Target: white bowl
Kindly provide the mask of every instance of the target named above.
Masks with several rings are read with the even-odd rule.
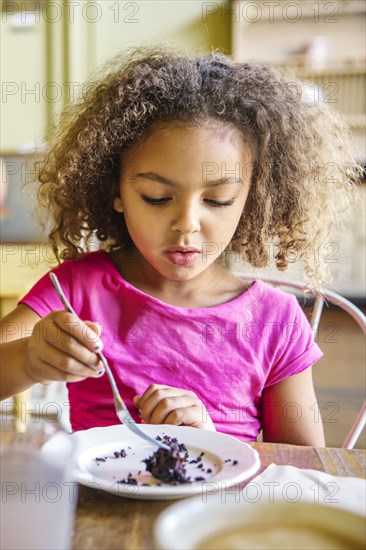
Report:
[[[190,498],[171,506],[159,516],[155,529],[155,543],[160,550],[199,550],[204,549],[215,550],[274,549],[308,549],[365,548],[365,518],[345,510],[320,504],[295,502],[251,502],[240,500],[240,494],[232,494],[208,495],[204,498]]]

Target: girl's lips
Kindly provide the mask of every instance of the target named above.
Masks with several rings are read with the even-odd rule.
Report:
[[[200,254],[197,250],[192,249],[190,250],[170,250],[166,251],[166,256],[170,262],[176,265],[189,265],[193,263],[198,258]]]

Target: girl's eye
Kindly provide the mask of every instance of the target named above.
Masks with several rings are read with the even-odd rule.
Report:
[[[170,199],[169,197],[165,197],[157,199],[145,196],[146,195],[141,195],[142,200],[147,203],[149,204],[156,205],[163,205],[167,203]]]
[[[159,206],[160,205],[164,205],[168,203],[171,199],[170,197],[155,198],[149,197],[145,195],[141,195],[142,200],[147,203],[150,204]],[[210,199],[204,199],[204,200],[209,206],[216,207],[223,207],[230,206],[234,203],[234,199],[232,199],[225,201],[221,201]]]
[[[205,202],[214,207],[223,207],[230,206],[234,203],[234,199],[232,199],[225,201],[220,201],[209,199],[205,199]]]

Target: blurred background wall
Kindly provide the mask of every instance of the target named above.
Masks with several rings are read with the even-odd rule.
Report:
[[[149,43],[164,43],[195,50],[216,47],[230,53],[230,15],[222,19],[220,10],[209,10],[211,3],[192,0],[123,1],[117,0],[104,0],[92,1],[86,0],[68,1],[56,0],[7,2],[2,0],[1,40],[2,114],[1,147],[2,151],[26,150],[44,139],[44,130],[51,116],[80,92],[80,88],[92,71],[120,50]],[[220,6],[228,7],[230,2],[220,2]]]
[[[29,0],[13,1],[1,0],[1,116],[1,152],[24,152],[45,140],[45,130],[50,119],[67,102],[74,99],[91,73],[113,55],[124,49],[144,44],[163,43],[196,51],[217,48],[241,61],[254,60],[274,63],[279,65],[305,67],[307,71],[318,76],[333,70],[334,88],[326,90],[326,100],[336,107],[340,104],[340,94],[348,93],[350,102],[360,102],[364,97],[364,89],[352,97],[353,89],[340,90],[334,71],[348,75],[357,68],[364,76],[366,53],[365,28],[365,1],[359,0],[307,1],[268,0],[246,1],[154,0]]]

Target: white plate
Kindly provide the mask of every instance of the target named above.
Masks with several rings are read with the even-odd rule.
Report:
[[[203,547],[215,549],[240,550],[257,548],[276,549],[310,549],[365,548],[365,518],[352,512],[321,504],[298,502],[266,502],[245,500],[239,490],[235,495],[230,490],[229,494],[207,495],[206,499],[198,497],[173,504],[160,515],[155,526],[155,543],[158,550],[195,550]],[[309,537],[320,536],[322,541],[311,542]],[[207,540],[212,537],[214,544],[210,545]],[[229,538],[219,538],[225,532]],[[330,541],[325,542],[324,537],[330,537]]]
[[[120,424],[113,426],[76,432],[72,437],[77,441],[77,456],[74,471],[74,478],[82,484],[134,499],[154,499],[159,500],[180,498],[200,494],[216,493],[247,479],[258,471],[260,465],[259,454],[247,444],[225,434],[188,427],[168,425],[141,425],[141,429],[153,437],[166,435],[177,438],[179,443],[184,443],[189,451],[189,460],[195,459],[202,453],[203,470],[198,467],[198,463],[187,464],[187,473],[193,481],[196,477],[204,477],[206,481],[195,481],[191,483],[174,486],[156,480],[145,469],[145,465],[142,461],[150,456],[156,448],[130,431],[124,426]],[[138,480],[138,486],[117,482],[127,478],[129,473]],[[114,458],[114,452],[125,448],[128,455],[124,458]],[[95,460],[101,457],[105,462]]]

